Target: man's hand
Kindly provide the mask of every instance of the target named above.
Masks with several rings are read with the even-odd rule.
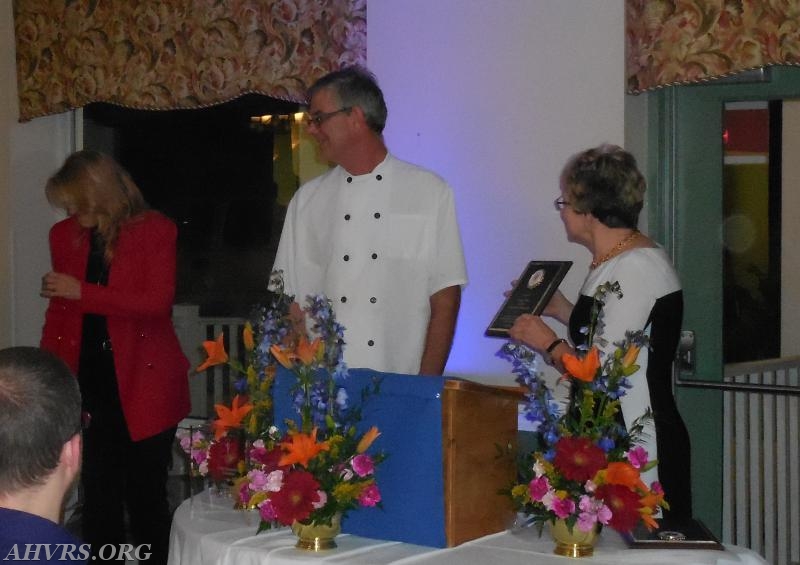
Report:
[[[458,313],[460,306],[461,290],[460,286],[456,285],[439,290],[430,297],[430,309],[431,313],[426,336],[426,340],[419,371],[420,375],[442,375],[451,349]]]

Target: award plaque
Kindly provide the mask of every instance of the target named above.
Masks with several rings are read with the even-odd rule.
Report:
[[[723,546],[715,536],[698,520],[689,518],[675,520],[665,519],[657,519],[659,526],[656,530],[649,531],[640,523],[634,530],[623,535],[629,546],[635,548],[672,549],[703,549],[724,550]]]
[[[571,266],[572,261],[530,261],[518,280],[516,284],[486,330],[485,336],[508,338],[508,331],[513,325],[517,317],[523,314],[529,314],[540,315]]]

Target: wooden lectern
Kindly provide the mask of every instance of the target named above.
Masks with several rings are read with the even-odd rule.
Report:
[[[524,398],[518,390],[494,387],[463,380],[445,380],[442,407],[443,462],[445,478],[445,530],[447,545],[452,546],[486,535],[507,529],[513,521],[514,513],[509,497],[497,494],[500,490],[509,488],[516,478],[516,457],[518,418],[518,405]]]

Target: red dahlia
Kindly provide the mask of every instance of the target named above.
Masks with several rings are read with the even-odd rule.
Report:
[[[209,449],[208,462],[208,472],[214,481],[219,482],[230,478],[236,475],[238,464],[244,458],[241,446],[239,440],[228,436],[224,436],[218,440],[212,443]]]
[[[561,437],[555,445],[556,450],[554,464],[566,479],[582,483],[594,477],[597,471],[604,469],[607,463],[605,454],[602,449],[593,444],[588,438],[580,437]]]
[[[640,505],[639,496],[627,487],[621,485],[609,484],[599,486],[595,493],[595,497],[603,500],[606,506],[611,510],[612,514],[609,525],[616,530],[622,532],[628,532],[635,528],[640,519],[639,509]]]
[[[295,470],[287,473],[282,487],[280,491],[274,493],[270,498],[278,520],[284,525],[290,525],[295,521],[302,521],[308,518],[313,510],[313,503],[318,502],[319,498],[318,490],[320,485],[310,472],[302,470]]]

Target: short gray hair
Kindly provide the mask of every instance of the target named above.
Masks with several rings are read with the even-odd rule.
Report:
[[[360,107],[371,130],[380,135],[383,131],[386,123],[388,112],[384,97],[375,77],[371,72],[361,66],[350,66],[328,74],[317,80],[308,90],[307,97],[309,101],[319,90],[330,89],[338,100],[342,107]]]
[[[614,228],[620,227],[637,228],[639,214],[642,209],[646,184],[644,177],[638,169],[636,161],[632,154],[615,145],[604,144],[576,154],[566,164],[562,172],[561,179],[572,208],[575,212],[591,214],[606,226]]]

